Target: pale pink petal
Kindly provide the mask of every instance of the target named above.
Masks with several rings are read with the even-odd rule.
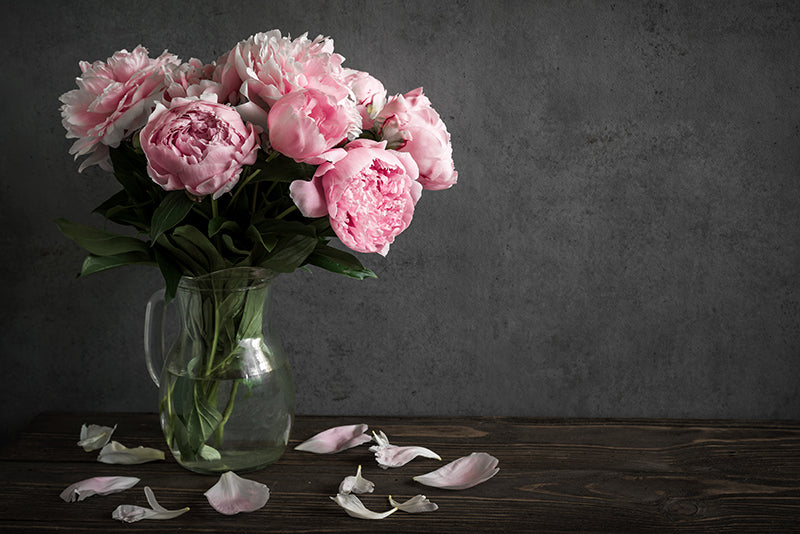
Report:
[[[379,513],[367,509],[357,496],[352,494],[342,495],[344,494],[338,494],[334,497],[330,498],[346,511],[346,513],[352,517],[362,519],[383,519],[388,516],[397,511],[397,508],[393,508],[385,512]]]
[[[67,502],[81,501],[93,495],[106,495],[123,491],[132,487],[138,483],[141,479],[134,477],[127,477],[113,476],[111,477],[96,477],[83,480],[73,484],[66,488],[60,495],[63,500]]]
[[[218,482],[205,493],[208,501],[215,510],[226,515],[232,515],[242,512],[251,512],[261,508],[267,503],[270,493],[266,485],[240,477],[231,471],[222,474]]]
[[[381,468],[400,467],[405,465],[418,456],[441,460],[441,457],[429,449],[423,447],[413,446],[398,446],[390,445],[384,448],[378,448],[374,451],[376,460]]]
[[[418,456],[441,460],[440,456],[431,450],[424,447],[414,446],[399,446],[391,445],[383,432],[379,430],[378,434],[373,432],[374,439],[377,445],[371,446],[369,450],[374,453],[379,466],[384,469],[391,467],[400,467],[406,464]]]
[[[402,511],[409,513],[420,513],[438,510],[438,505],[428,500],[426,496],[419,494],[406,501],[403,503],[397,503],[390,495],[389,499],[390,505]]]
[[[425,485],[446,489],[458,490],[468,488],[484,482],[494,476],[499,471],[497,458],[482,452],[462,457],[446,465],[435,471],[419,476],[413,477],[414,480]]]
[[[96,425],[92,424],[90,425],[82,424],[80,435],[80,440],[76,445],[83,447],[86,452],[102,448],[108,443],[117,426],[112,427]]]
[[[321,454],[327,454],[336,453],[362,444],[370,441],[373,439],[365,433],[369,427],[365,424],[357,424],[334,427],[321,432],[295,447],[296,450]]]
[[[100,462],[108,464],[140,464],[153,461],[166,459],[163,451],[140,446],[135,448],[128,448],[116,441],[112,441],[101,449],[97,459]]]
[[[340,484],[338,493],[343,494],[358,493],[356,494],[371,493],[374,489],[374,483],[366,479],[361,476],[361,465],[359,465],[355,476],[347,476]]]
[[[158,503],[150,487],[144,487],[146,497],[151,508],[150,509],[135,505],[119,505],[112,513],[112,518],[129,523],[135,522],[144,519],[165,520],[177,517],[189,510],[189,507],[173,510],[168,510]]]
[[[294,180],[290,185],[290,196],[299,209],[303,216],[313,218],[327,215],[327,205],[320,178],[314,178],[310,181],[300,180]]]

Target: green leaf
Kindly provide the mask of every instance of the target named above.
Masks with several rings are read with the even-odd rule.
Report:
[[[80,276],[85,276],[110,269],[133,264],[152,265],[156,265],[153,259],[149,254],[142,252],[129,252],[110,256],[103,256],[89,255],[85,260],[82,266]]]
[[[198,444],[198,451],[201,444],[210,437],[222,420],[222,415],[209,400],[202,381],[195,384],[194,397],[194,409],[188,421],[187,428],[191,441]]]
[[[109,148],[109,153],[114,169],[114,175],[130,196],[133,199],[138,203],[146,202],[151,200],[151,192],[156,188],[160,189],[150,178],[142,173],[142,169],[146,169],[147,162],[145,156],[139,153],[126,143],[124,141],[118,148]]]
[[[165,281],[165,303],[169,303],[174,298],[176,294],[178,284],[183,274],[182,269],[164,253],[161,250],[159,245],[153,249],[155,259]]]
[[[246,256],[251,253],[250,251],[241,249],[242,248],[237,247],[233,240],[231,236],[227,234],[222,234],[222,241],[225,246],[227,250],[235,254]]]
[[[354,278],[362,280],[366,278],[377,278],[376,274],[370,270],[365,268],[357,258],[348,252],[325,245],[317,247],[308,257],[308,263],[335,273],[342,274]]]
[[[204,443],[200,448],[201,449],[197,452],[197,456],[204,460],[208,461],[212,461],[221,460],[221,456],[220,452],[216,449]]]
[[[197,274],[208,272],[208,267],[197,261],[193,256],[183,249],[172,239],[167,236],[162,234],[158,241],[157,245],[161,247],[171,255],[186,273]],[[202,262],[205,263],[205,256],[199,253]],[[190,244],[192,251],[196,253],[196,248]]]
[[[262,235],[254,225],[250,225],[246,232],[246,236],[250,238],[255,243],[259,243],[263,247],[265,251],[270,252],[273,250],[278,241],[277,235]]]
[[[252,178],[248,183],[251,184],[265,181],[282,182],[290,182],[296,180],[310,180],[313,176],[316,170],[316,166],[311,165],[304,163],[299,163],[288,157],[280,155],[269,161],[259,160],[251,166],[251,169],[261,169],[260,173]]]
[[[264,295],[259,291],[249,291],[247,296],[243,310],[238,332],[238,339],[256,338],[260,338],[262,334],[264,303]]]
[[[174,229],[172,233],[176,242],[196,259],[206,264],[208,268],[208,272],[219,270],[227,266],[225,260],[221,254],[206,236],[195,227],[190,225],[184,225]],[[191,253],[190,250],[197,251]]]
[[[136,238],[107,232],[60,218],[54,221],[64,235],[74,241],[93,255],[102,256],[110,256],[130,252],[147,252],[147,244]]]
[[[127,192],[123,189],[112,196],[92,211],[105,216],[108,211],[113,208],[117,208],[121,206],[127,206],[130,202],[130,198]]]
[[[271,269],[277,272],[291,272],[303,264],[308,256],[312,253],[317,244],[317,239],[304,235],[292,235],[280,239],[270,255],[261,264],[263,267]]]
[[[151,234],[153,244],[161,234],[179,224],[188,214],[191,210],[194,202],[184,191],[174,191],[167,194],[163,201],[160,203],[153,214],[151,225]]]
[[[312,225],[297,221],[289,221],[278,219],[265,219],[255,224],[256,229],[263,235],[283,235],[298,234],[313,237],[317,237],[317,229]]]
[[[217,216],[210,220],[208,226],[208,238],[212,237],[222,231],[226,230],[238,233],[241,229],[239,224],[234,221],[225,218],[221,216]]]

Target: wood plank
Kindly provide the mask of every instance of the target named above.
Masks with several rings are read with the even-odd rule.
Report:
[[[291,447],[329,426],[361,422],[385,431],[394,444],[428,446],[448,461],[474,451],[485,451],[499,458],[500,474],[482,485],[456,492],[422,486],[410,478],[441,466],[436,460],[417,459],[403,468],[381,470],[365,446],[333,455],[316,455],[289,450],[278,463],[246,476],[270,486],[271,500],[259,511],[227,518],[209,507],[203,494],[217,479],[185,471],[169,457],[166,461],[134,466],[110,466],[96,462],[96,453],[87,453],[75,445],[81,423],[119,424],[114,438],[129,446],[145,445],[165,449],[156,414],[45,414],[37,417],[16,442],[0,451],[0,530],[19,532],[162,532],[166,529],[188,532],[524,532],[570,531],[593,532],[736,532],[800,532],[796,519],[800,516],[800,422],[635,420],[582,420],[469,417],[412,418],[392,417],[298,417],[291,439]],[[376,483],[375,494],[363,497],[364,504],[374,510],[388,510],[387,495],[403,499],[422,492],[441,507],[436,512],[414,515],[399,512],[380,522],[351,519],[330,500],[342,478],[353,473],[360,463],[366,477]],[[57,496],[67,485],[83,478],[116,474],[141,477],[141,484],[123,493],[66,504]],[[111,511],[119,504],[145,504],[142,486],[150,485],[161,503],[168,508],[191,507],[190,513],[168,522],[145,521],[128,525],[110,519]]]

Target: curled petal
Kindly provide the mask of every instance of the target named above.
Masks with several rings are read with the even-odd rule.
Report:
[[[366,508],[357,496],[352,494],[342,495],[344,494],[338,494],[334,497],[330,498],[346,511],[346,513],[352,517],[362,519],[383,519],[388,516],[397,511],[396,507],[382,513],[374,512]]]
[[[414,446],[399,446],[391,445],[383,432],[379,431],[376,435],[373,431],[374,439],[378,445],[371,446],[369,450],[375,453],[375,457],[380,467],[384,469],[391,467],[399,467],[404,465],[419,456],[441,460],[440,456],[431,450],[424,447]]]
[[[365,423],[364,424],[350,425],[334,427],[321,432],[295,447],[295,450],[324,454],[336,453],[362,444],[371,441],[371,437],[365,434],[368,427]]]
[[[112,518],[129,523],[135,522],[144,519],[162,520],[175,518],[189,510],[189,507],[175,510],[168,510],[158,503],[150,487],[144,487],[146,497],[151,508],[146,508],[134,505],[119,505],[112,513]]]
[[[141,479],[134,477],[126,477],[115,476],[111,477],[98,477],[86,479],[73,484],[66,488],[60,495],[63,500],[67,502],[81,501],[90,496],[95,495],[106,495],[123,491],[132,487],[138,483]]]
[[[165,460],[165,455],[162,451],[150,448],[140,446],[135,448],[128,448],[116,441],[112,442],[104,446],[101,450],[97,458],[100,462],[108,464],[140,464],[152,461],[161,460]]]
[[[269,490],[266,485],[240,477],[231,471],[222,474],[218,482],[204,493],[213,508],[224,515],[232,515],[242,512],[251,512],[263,507],[269,499]]]
[[[499,472],[498,459],[486,453],[481,452],[462,457],[432,472],[419,476],[413,477],[414,480],[425,485],[446,489],[456,490],[469,488],[486,481]]]
[[[366,479],[361,476],[361,465],[359,465],[355,476],[347,476],[340,484],[338,493],[343,494],[358,493],[356,494],[371,493],[374,489],[374,483]]]
[[[80,433],[80,440],[76,445],[83,447],[86,452],[102,448],[108,443],[117,426],[111,427],[96,425],[93,424],[89,425],[83,424]]]
[[[419,494],[406,501],[403,503],[397,503],[390,495],[389,500],[391,506],[408,513],[420,513],[438,510],[438,505],[428,500],[426,496]]]
[[[294,180],[290,185],[290,196],[299,209],[302,215],[306,217],[321,217],[328,214],[327,205],[320,178],[314,178],[310,181],[300,180]]]

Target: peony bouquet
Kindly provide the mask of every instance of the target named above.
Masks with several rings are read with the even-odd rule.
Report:
[[[118,51],[105,61],[81,62],[77,88],[61,95],[61,113],[68,138],[76,139],[69,153],[83,158],[79,171],[95,164],[112,173],[123,188],[95,209],[105,220],[135,228],[135,236],[100,230],[58,218],[60,231],[90,252],[81,269],[81,276],[133,263],[157,266],[165,278],[167,297],[174,296],[179,279],[238,266],[258,266],[285,273],[309,264],[359,279],[376,276],[351,253],[330,245],[335,238],[353,252],[386,254],[395,237],[409,226],[422,191],[447,189],[456,182],[449,132],[421,88],[389,97],[381,82],[365,72],[342,67],[344,58],[334,52],[332,39],[320,36],[310,41],[305,34],[293,40],[276,30],[250,36],[210,65],[193,58],[185,62],[167,51],[153,59],[144,47]]]

